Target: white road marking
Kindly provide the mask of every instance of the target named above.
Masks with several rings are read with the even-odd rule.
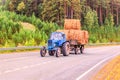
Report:
[[[77,78],[76,79],[76,80],[80,80],[81,79],[85,76],[90,72],[99,66],[106,61],[114,57],[115,57],[120,54],[120,53],[118,53],[116,54],[111,56],[101,61],[91,68],[89,69],[84,73]]]
[[[3,74],[8,73],[20,70],[20,68],[16,68],[12,70],[9,70],[2,72],[5,73]],[[1,72],[1,74],[2,74],[2,73]]]
[[[6,61],[15,60],[28,58],[29,57],[19,57],[21,58],[17,58],[7,59],[0,60],[2,61]]]
[[[3,71],[5,72],[0,73],[0,75],[8,73],[17,71],[26,69],[36,67],[41,65],[50,63],[56,61],[61,61],[61,59],[57,60],[53,60],[41,63],[31,65],[27,66],[24,66],[20,68],[16,68],[9,70]]]

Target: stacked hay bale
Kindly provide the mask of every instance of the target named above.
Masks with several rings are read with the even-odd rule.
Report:
[[[89,35],[88,37],[88,31],[82,30],[81,31],[81,27],[80,20],[72,19],[65,19],[64,28],[64,30],[56,30],[59,32],[64,32],[66,35],[66,39],[69,40],[78,40],[76,41],[80,44],[87,44],[88,43],[88,39]]]
[[[71,29],[76,30],[80,30],[81,28],[80,20],[72,19],[65,19],[64,28],[64,30],[73,30]]]

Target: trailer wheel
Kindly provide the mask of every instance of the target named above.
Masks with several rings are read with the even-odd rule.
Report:
[[[68,56],[70,52],[70,46],[69,42],[67,42],[63,44],[62,48],[63,56]]]
[[[59,57],[61,53],[61,48],[58,48],[56,51],[56,57]]]
[[[45,47],[44,47],[40,49],[40,53],[41,57],[45,57],[46,53],[47,52]]]
[[[79,51],[78,48],[75,48],[74,50],[76,55],[80,53],[77,52]]]
[[[54,51],[50,51],[48,52],[50,56],[54,56],[55,51],[54,53]]]
[[[84,49],[84,45],[81,45],[80,50],[80,51],[83,55]]]

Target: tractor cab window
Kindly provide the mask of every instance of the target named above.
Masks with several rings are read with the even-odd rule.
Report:
[[[63,35],[60,33],[54,33],[56,34],[52,34],[50,39],[55,40],[62,40],[63,39]]]

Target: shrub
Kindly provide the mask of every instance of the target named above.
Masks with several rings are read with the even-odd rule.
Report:
[[[38,45],[43,44],[47,41],[48,37],[49,36],[51,32],[55,31],[59,26],[57,24],[51,23],[46,22],[42,21],[34,16],[34,14],[30,17],[28,17],[24,15],[20,15],[13,13],[15,12],[4,11],[0,11],[0,32],[1,30],[0,35],[0,44],[7,46],[10,44],[11,45],[9,42],[11,42],[15,43],[15,46],[19,46],[19,44],[24,46],[25,45]],[[36,31],[35,32],[33,31],[26,30],[22,29],[22,25],[20,23],[23,22],[27,22],[34,25],[36,27]]]
[[[13,42],[14,42],[16,47],[20,44],[22,44],[23,40],[19,33],[15,33],[12,37]]]

